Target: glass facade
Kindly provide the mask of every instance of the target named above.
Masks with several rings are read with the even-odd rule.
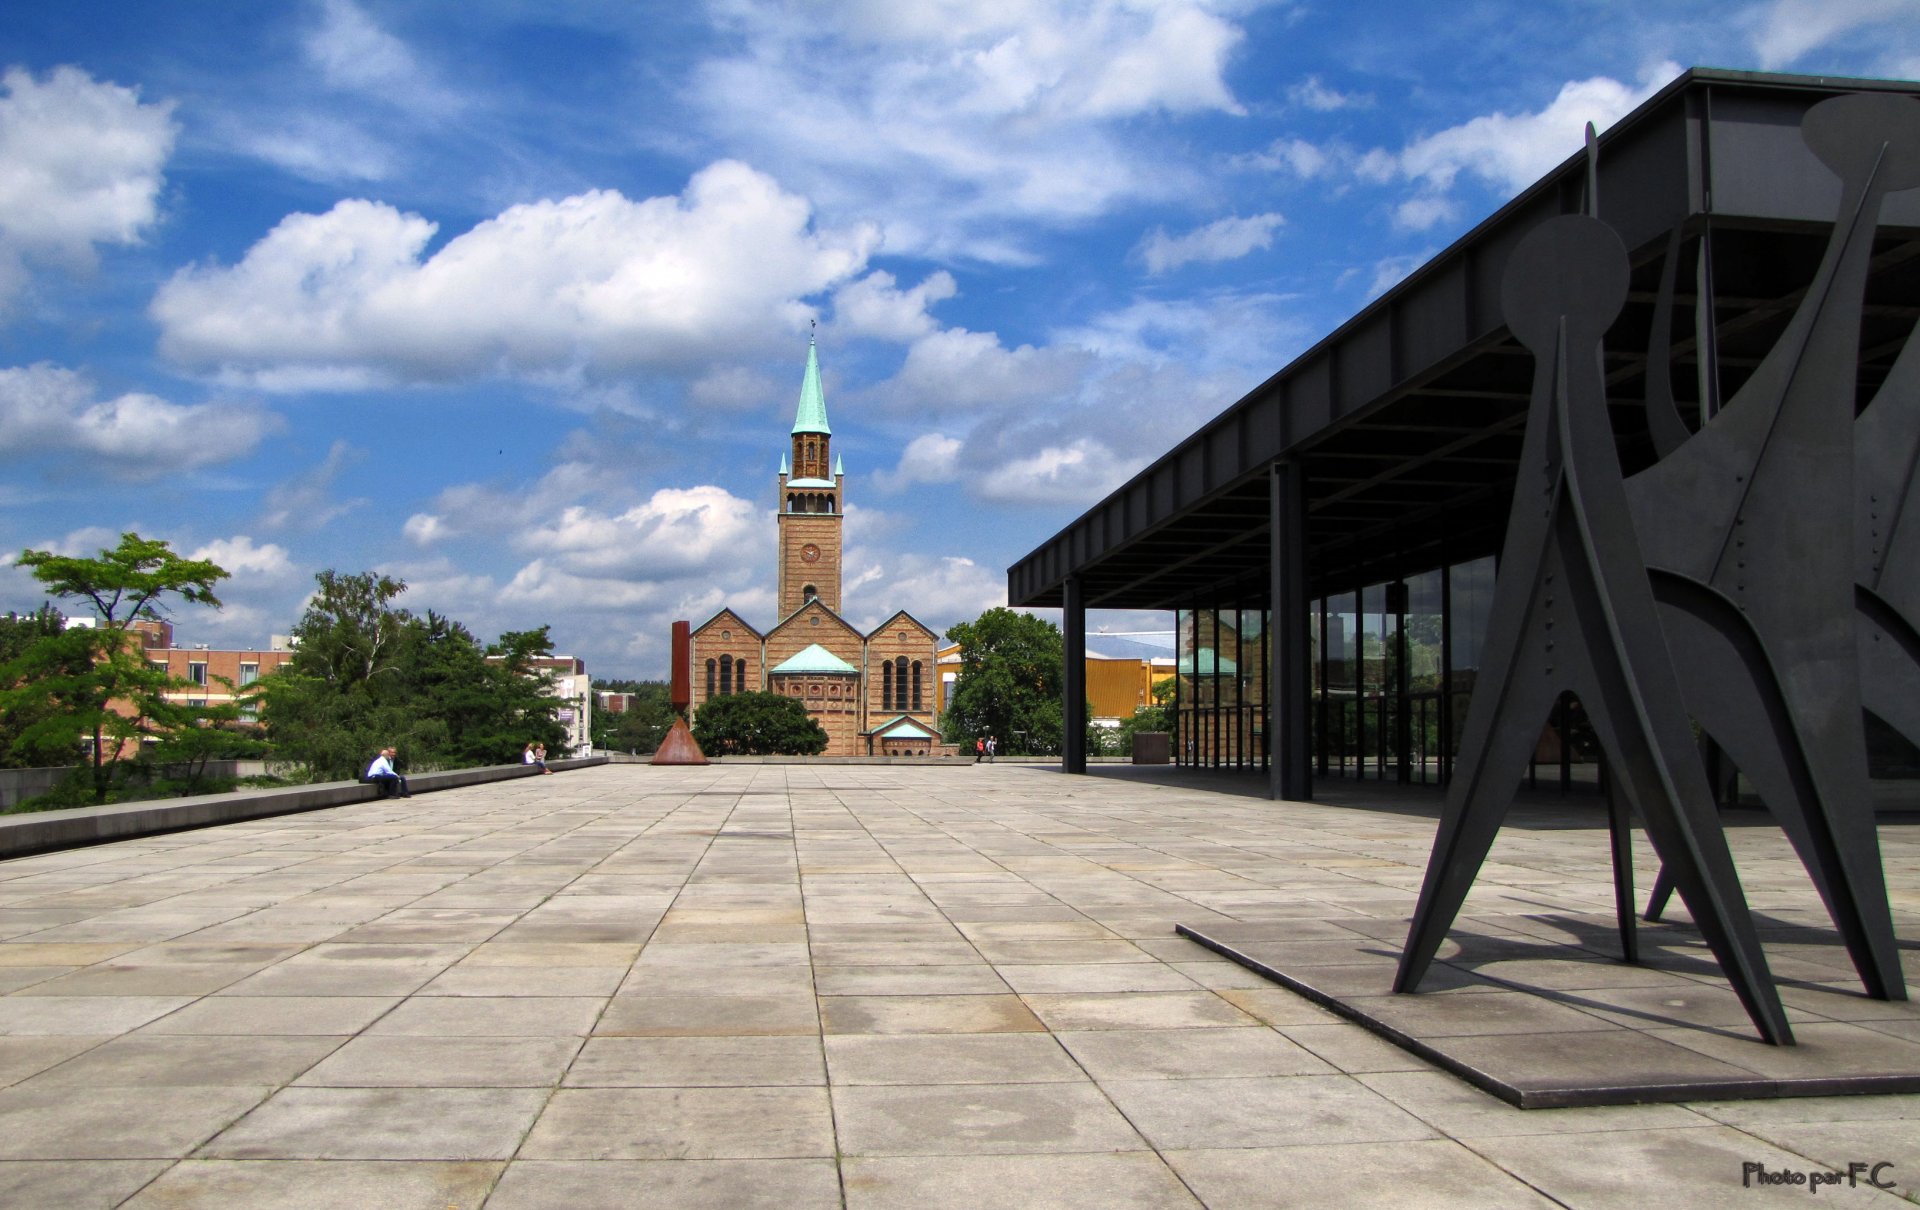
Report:
[[[1314,599],[1308,604],[1310,765],[1315,774],[1438,785],[1449,780],[1475,683],[1493,596],[1495,559],[1486,557]],[[1197,767],[1265,767],[1269,764],[1268,615],[1264,610],[1188,609],[1176,612],[1177,685],[1173,749],[1176,762]],[[1592,742],[1577,703],[1568,698],[1557,707],[1536,752],[1536,779],[1558,773],[1563,786],[1571,784],[1571,767],[1593,762]]]

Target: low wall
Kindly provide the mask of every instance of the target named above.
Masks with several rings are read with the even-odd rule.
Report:
[[[76,766],[21,769],[0,769],[0,811],[4,811],[27,799],[47,793],[74,771]],[[267,773],[267,762],[260,760],[217,760],[207,762],[200,772],[201,776],[211,778],[238,778],[258,776]],[[185,776],[186,765],[162,766],[162,776]]]
[[[227,793],[94,806],[4,816],[0,816],[0,859],[151,835],[370,801],[379,798],[378,788],[355,780],[268,789],[242,790]],[[531,767],[519,763],[410,775],[406,779],[414,794],[538,775]],[[555,772],[607,763],[605,756],[548,761]],[[49,771],[64,776],[65,769]]]

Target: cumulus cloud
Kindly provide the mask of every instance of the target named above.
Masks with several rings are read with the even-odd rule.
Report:
[[[142,104],[136,90],[97,81],[75,67],[58,67],[41,79],[18,67],[0,74],[0,311],[26,281],[25,263],[53,261],[84,269],[91,266],[98,245],[134,245],[157,219],[157,199],[163,183],[162,169],[172,149],[177,130],[170,103]]]
[[[1006,604],[1006,578],[1004,572],[963,557],[913,554],[882,555],[850,550],[848,588],[849,620],[866,632],[902,609],[939,632],[958,621],[973,619],[986,609]],[[853,594],[855,584],[872,586],[871,590]]]
[[[1217,262],[1237,259],[1255,251],[1271,248],[1275,231],[1286,221],[1279,213],[1265,213],[1247,217],[1225,217],[1183,235],[1171,236],[1161,229],[1151,231],[1135,251],[1145,262],[1149,274],[1158,275],[1194,262]]]
[[[1582,147],[1586,122],[1604,131],[1681,71],[1678,65],[1666,61],[1651,69],[1637,85],[1602,76],[1565,83],[1551,103],[1535,113],[1491,113],[1408,144],[1398,155],[1399,174],[1434,190],[1449,190],[1460,173],[1469,173],[1509,192],[1518,192]]]
[[[542,551],[564,567],[663,576],[682,575],[735,562],[743,550],[773,549],[772,523],[764,507],[738,497],[717,486],[705,485],[691,488],[658,490],[646,501],[615,515],[581,505],[566,507],[558,518],[524,532],[519,541],[522,546]]]
[[[1057,345],[1005,347],[996,334],[955,327],[935,332],[913,343],[896,377],[874,391],[897,407],[945,414],[957,409],[965,411],[1018,409],[1074,394],[1089,360],[1083,351]]]
[[[1144,452],[1122,453],[1090,438],[1081,437],[1062,444],[1050,446],[1000,466],[982,479],[981,495],[999,503],[1029,505],[1089,504],[1111,491],[1147,462]]]
[[[949,273],[941,269],[931,274],[917,286],[906,290],[899,289],[893,274],[877,270],[834,291],[835,323],[849,336],[867,336],[899,343],[906,343],[930,333],[938,326],[928,311],[933,303],[955,297],[958,285]]]
[[[235,577],[278,579],[294,574],[295,569],[285,548],[273,543],[257,545],[249,535],[241,534],[208,542],[192,551],[187,558],[212,561]]]
[[[279,416],[253,405],[221,402],[191,405],[173,404],[150,394],[131,392],[106,400],[97,399],[93,383],[80,373],[44,362],[29,367],[0,369],[0,459],[21,460],[43,456],[88,458],[90,465],[116,478],[131,480],[154,479],[235,459],[251,452],[265,436],[283,426]]]
[[[863,268],[877,237],[869,227],[828,233],[813,229],[809,204],[745,164],[725,160],[696,173],[681,196],[633,201],[611,190],[512,207],[425,255],[437,225],[379,202],[345,200],[323,215],[297,214],[283,220],[234,264],[184,268],[159,290],[151,307],[165,354],[179,362],[271,388],[345,387],[506,374],[543,376],[616,372],[643,366],[685,369],[762,343],[770,333],[795,330],[814,312],[802,300],[850,279]]]
[[[909,443],[894,470],[878,472],[874,477],[875,488],[883,492],[894,492],[916,483],[937,483],[950,481],[958,475],[958,457],[963,445],[962,440],[940,433],[927,433],[916,437]]]
[[[778,168],[824,204],[865,213],[879,197],[887,199],[889,250],[961,254],[1002,263],[1020,263],[1032,254],[1007,236],[1006,218],[1072,223],[1131,199],[1176,197],[1189,183],[1177,151],[1163,150],[1135,119],[1145,116],[1243,112],[1225,76],[1242,31],[1217,5],[1183,0],[1152,4],[1043,0],[1011,5],[983,5],[952,0],[906,5],[874,0],[810,9],[803,19],[775,0],[737,0],[722,11],[742,50],[700,65],[692,92],[714,135]]]

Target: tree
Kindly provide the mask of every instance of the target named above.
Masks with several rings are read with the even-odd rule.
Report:
[[[829,739],[819,723],[809,715],[801,701],[779,694],[763,692],[748,692],[716,696],[701,706],[691,731],[706,755],[816,755],[824,750]]]
[[[58,711],[58,703],[44,696],[36,700],[24,695],[20,701],[0,709],[0,768],[16,768],[58,766],[78,763],[82,754],[76,737],[59,731],[46,741],[28,741],[23,738],[27,731]],[[7,701],[9,691],[23,688],[28,669],[9,671],[37,642],[64,634],[64,616],[49,604],[30,614],[9,613],[0,619],[0,702]],[[60,668],[62,674],[78,669]]]
[[[662,681],[626,681],[610,691],[631,694],[633,699],[626,710],[617,713],[603,709],[596,709],[593,718],[593,744],[597,748],[634,753],[654,752],[676,717],[670,703],[670,685]],[[608,690],[611,683],[595,680],[594,688]]]
[[[554,720],[560,701],[551,695],[549,678],[531,662],[552,651],[547,627],[507,633],[485,648],[463,624],[431,611],[419,618],[395,603],[407,588],[403,582],[369,572],[347,575],[329,569],[316,575],[317,591],[292,633],[296,645],[293,660],[260,681],[262,717],[279,758],[303,766],[317,779],[344,779],[359,775],[374,752],[391,743],[414,769],[517,762],[528,741],[559,749],[565,743],[566,729]]]
[[[944,718],[945,739],[970,752],[977,737],[997,736],[1001,752],[1049,754],[1061,751],[1064,695],[1064,643],[1058,628],[1046,620],[997,606],[970,622],[950,626],[946,636],[961,647],[961,668]]]
[[[151,730],[164,730],[152,720],[164,712],[164,692],[183,685],[148,663],[126,630],[136,620],[165,618],[161,607],[172,599],[219,608],[213,587],[229,573],[210,561],[185,559],[173,552],[168,543],[126,532],[114,549],[103,549],[92,559],[28,549],[16,561],[58,597],[89,601],[98,616],[97,629],[77,628],[39,640],[0,672],[0,710],[25,709],[40,716],[17,740],[35,745],[58,745],[70,739],[90,738],[93,801],[106,802],[117,763]]]

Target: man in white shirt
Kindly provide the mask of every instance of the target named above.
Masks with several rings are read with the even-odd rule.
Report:
[[[362,780],[379,786],[381,798],[396,794],[401,797],[411,797],[406,781],[395,772],[391,762],[397,752],[396,748],[389,746],[381,751],[369,766]]]

